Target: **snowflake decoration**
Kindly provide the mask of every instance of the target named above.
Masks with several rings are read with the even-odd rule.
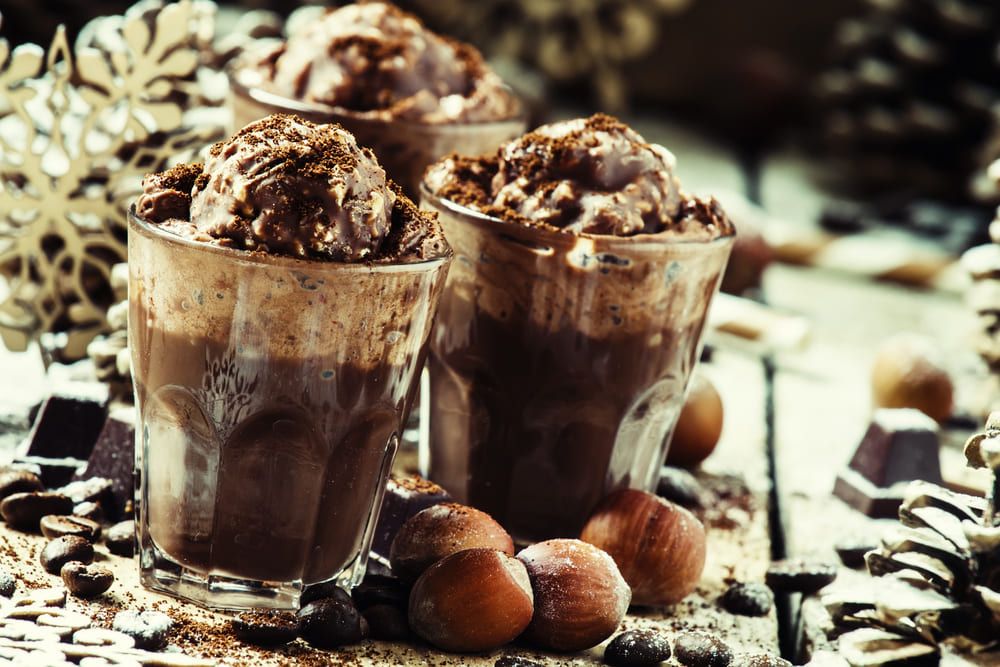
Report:
[[[120,39],[111,44],[79,44],[71,50],[64,29],[58,29],[47,53],[31,43],[11,50],[6,40],[0,40],[0,337],[9,349],[21,350],[46,331],[66,333],[60,355],[68,359],[81,358],[91,338],[109,329],[105,313],[114,300],[110,277],[112,265],[124,260],[126,252],[126,209],[137,192],[142,173],[154,171],[195,151],[222,135],[223,123],[190,116],[191,83],[199,67],[199,43],[212,22],[212,4],[185,0],[173,4],[142,2],[124,16],[95,20],[112,24]]]

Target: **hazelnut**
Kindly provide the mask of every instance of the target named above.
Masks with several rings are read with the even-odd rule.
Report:
[[[889,338],[880,347],[876,355],[871,376],[873,399],[876,406],[891,408],[916,408],[941,423],[952,413],[953,385],[942,359],[942,355],[933,341],[925,337],[914,334],[903,333]]]
[[[692,378],[685,402],[674,430],[666,461],[668,465],[692,468],[708,457],[714,450],[721,436],[723,425],[723,405],[719,394],[712,382],[701,373],[696,372]]]
[[[487,548],[474,548],[452,554],[432,565],[416,580],[409,598],[408,617],[411,629],[418,635],[438,648],[454,652],[477,652],[491,650],[507,644],[521,634],[532,620],[533,608],[532,587],[525,567],[521,562],[501,551]]]
[[[631,588],[633,604],[655,606],[675,604],[695,589],[704,568],[706,553],[705,531],[700,521],[687,510],[652,494],[637,490],[625,489],[614,493],[602,501],[584,527],[580,538],[606,551],[613,558]]]
[[[510,556],[514,554],[513,542],[509,534],[489,515],[474,508],[454,503],[441,503],[425,509],[412,516],[401,526],[392,543],[390,551],[390,562],[393,573],[402,580],[413,581],[430,566],[445,557],[460,551],[476,548],[496,549]]]
[[[542,648],[569,652],[589,648],[603,641],[616,631],[626,614],[631,597],[629,588],[611,557],[593,545],[575,539],[555,539],[535,544],[521,551],[518,556],[527,568],[535,598],[535,612],[525,637]]]

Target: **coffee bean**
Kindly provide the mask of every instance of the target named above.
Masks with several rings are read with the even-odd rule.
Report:
[[[85,539],[78,536],[68,535],[51,540],[46,544],[40,555],[40,561],[44,569],[51,574],[59,574],[62,566],[71,561],[79,561],[83,563],[89,563],[93,560],[94,552],[92,544]]]
[[[16,493],[44,491],[44,486],[37,475],[27,470],[12,469],[8,469],[0,473],[0,500]]]
[[[75,535],[93,542],[100,536],[101,528],[97,522],[73,515],[45,515],[40,521],[40,526],[43,536],[52,539],[66,535]]]
[[[165,646],[168,634],[173,624],[169,616],[161,612],[153,611],[121,611],[116,614],[113,620],[112,629],[125,634],[133,638],[137,648],[149,650],[157,650]]]
[[[134,520],[128,520],[117,523],[107,530],[105,534],[105,543],[109,551],[113,554],[124,557],[130,557],[134,555],[136,545]]]
[[[874,544],[863,542],[844,542],[836,544],[835,549],[842,563],[849,568],[861,568],[865,566],[865,555],[876,548]]]
[[[330,581],[311,585],[305,587],[300,595],[299,602],[300,608],[316,600],[333,597],[339,598],[343,596],[350,597],[343,589],[334,582]]]
[[[737,667],[792,667],[792,663],[775,655],[766,653],[754,654],[741,657],[737,663]]]
[[[656,665],[670,658],[671,652],[669,642],[663,634],[648,630],[631,630],[619,634],[609,643],[604,652],[604,662],[615,667],[642,667],[650,665]]]
[[[81,598],[91,598],[100,595],[109,589],[114,580],[114,575],[108,568],[95,564],[87,564],[77,561],[71,561],[63,565],[60,571],[61,578],[71,593]]]
[[[396,604],[379,604],[369,605],[361,614],[367,622],[369,630],[367,636],[373,639],[387,641],[406,641],[412,637],[408,622],[406,612]]]
[[[766,573],[765,582],[775,592],[811,594],[815,593],[834,581],[837,575],[837,570],[836,566],[820,563],[807,563],[798,559],[773,562]]]
[[[677,661],[688,667],[728,667],[733,660],[733,654],[729,646],[717,637],[697,632],[683,632],[676,637],[674,645],[674,651]]]
[[[0,514],[11,527],[21,530],[37,531],[42,517],[48,515],[67,515],[72,513],[74,502],[62,494],[36,491],[32,492],[15,493],[5,498],[0,503]]]
[[[12,573],[7,569],[1,566],[0,567],[0,596],[9,598],[13,596],[16,588],[16,579]]]
[[[519,656],[503,656],[495,660],[494,667],[545,667],[540,662]]]
[[[74,506],[72,515],[78,517],[85,518],[100,523],[105,520],[105,515],[103,509],[98,503],[90,501],[85,501]]]
[[[300,636],[313,646],[319,648],[332,648],[358,642],[363,638],[363,620],[347,594],[340,591],[341,595],[315,600],[305,605],[298,613],[300,624]]]
[[[773,605],[773,594],[764,584],[750,582],[752,583],[733,583],[721,597],[720,601],[724,609],[734,614],[749,616],[762,616],[769,613]]]
[[[232,626],[237,638],[244,642],[260,646],[278,646],[286,644],[294,640],[299,632],[299,621],[294,613],[272,610],[255,610],[239,614],[232,622]]]
[[[689,471],[677,467],[663,466],[661,470],[661,475],[657,487],[657,494],[665,499],[685,507],[696,509],[704,507],[706,493],[704,487]]]
[[[407,589],[398,578],[389,576],[367,575],[358,586],[351,591],[351,596],[356,607],[362,611],[374,605],[391,605],[405,609],[408,601],[408,593]]]

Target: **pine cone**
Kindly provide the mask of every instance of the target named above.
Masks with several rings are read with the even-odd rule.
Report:
[[[1000,9],[993,0],[869,0],[868,14],[842,23],[836,35],[834,62],[817,84],[818,110],[822,134],[833,157],[842,160],[842,172],[854,185],[873,194],[901,190],[953,200],[967,200],[971,195],[971,181],[982,163],[981,155],[993,123],[991,107],[1000,97],[1000,64],[995,53],[1000,41]]]
[[[970,249],[962,256],[962,264],[974,282],[967,293],[967,301],[977,317],[980,331],[975,340],[976,350],[987,363],[995,374],[1000,374],[1000,209],[997,218],[989,228],[993,242]]]
[[[111,284],[117,302],[108,309],[107,320],[111,331],[94,339],[87,345],[87,355],[93,362],[97,379],[110,385],[112,397],[131,401],[132,390],[130,354],[127,344],[127,321],[128,303],[127,299],[128,267],[126,263],[119,263],[112,268]]]

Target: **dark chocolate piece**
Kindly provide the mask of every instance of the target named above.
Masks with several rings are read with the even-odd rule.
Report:
[[[113,493],[111,480],[101,477],[92,477],[84,479],[77,479],[55,490],[71,498],[75,505],[85,502],[95,502],[99,504],[107,515],[116,507],[115,497]]]
[[[87,463],[82,460],[73,457],[59,458],[53,458],[34,456],[16,456],[13,463],[14,466],[34,471],[40,478],[45,488],[58,488],[70,482]]]
[[[110,392],[105,384],[93,382],[71,382],[59,386],[42,404],[21,454],[25,456],[56,459],[71,458],[86,460],[90,454],[106,418]]]
[[[857,569],[865,566],[865,555],[876,548],[876,544],[865,542],[841,542],[836,545],[835,549],[842,563],[847,567]]]
[[[372,543],[371,551],[379,558],[388,562],[392,542],[401,525],[413,515],[426,508],[450,500],[450,496],[441,486],[415,475],[404,477],[391,476],[388,480]]]
[[[923,480],[939,484],[943,483],[940,468],[937,423],[916,409],[879,409],[874,414],[872,422],[857,449],[848,467],[838,475],[834,489],[836,496],[859,511],[872,517],[891,518],[896,516],[907,484],[914,480]]]
[[[654,666],[670,658],[671,654],[670,645],[665,635],[657,632],[646,630],[634,630],[624,632],[618,635],[609,643],[604,652],[604,662],[615,667],[637,667]]]
[[[361,612],[368,625],[368,638],[385,641],[407,641],[413,637],[408,624],[406,612],[396,605],[386,604],[375,604]]]
[[[352,599],[359,610],[364,611],[370,607],[387,604],[405,609],[408,602],[408,589],[398,578],[389,576],[367,575],[358,586],[353,589],[351,593]],[[308,600],[305,592],[302,597],[302,604],[322,596],[312,595]],[[306,591],[311,593],[311,587]]]
[[[104,507],[110,520],[121,518],[126,502],[134,497],[135,433],[135,408],[122,408],[113,410],[104,424],[84,471],[77,478],[103,477],[111,481],[111,507]]]

